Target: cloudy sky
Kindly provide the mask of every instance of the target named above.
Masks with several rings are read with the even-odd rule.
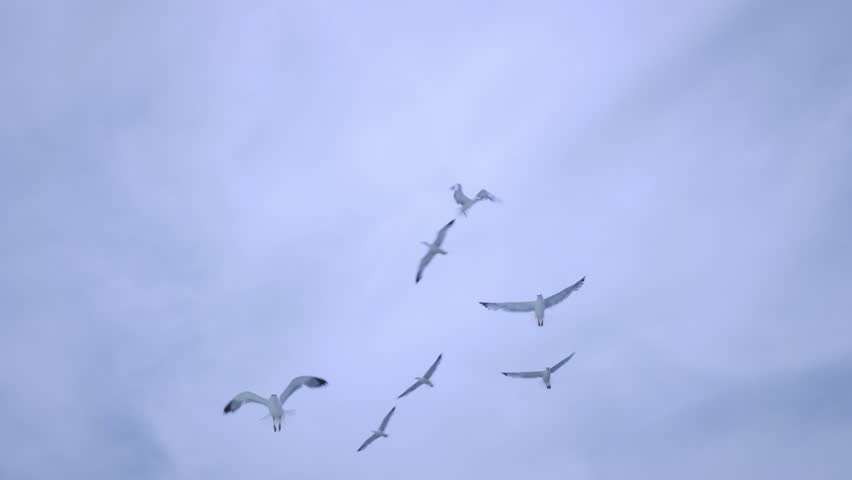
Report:
[[[3,333],[0,337],[0,479],[446,478],[537,479],[846,478],[852,466],[847,450],[852,442],[852,221],[852,4],[843,0],[820,2],[622,0],[609,2],[276,2],[4,2],[0,8],[0,158]],[[222,407],[233,395],[248,388],[267,397],[303,373],[327,378],[327,389],[298,391],[286,405],[297,411],[277,434],[256,404],[224,417]],[[505,201],[479,204],[450,230],[444,248],[417,286],[413,278],[426,241],[457,212],[448,188],[459,181],[469,194],[486,187]],[[556,292],[584,276],[587,284],[536,327],[532,316],[484,310],[477,302],[523,300]],[[500,375],[501,370],[539,370],[576,351],[576,357],[553,377],[553,388]],[[394,399],[443,352],[434,387]],[[392,405],[399,407],[383,439],[357,455],[355,451]]]

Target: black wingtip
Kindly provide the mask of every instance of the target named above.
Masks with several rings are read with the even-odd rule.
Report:
[[[504,376],[508,376],[508,373],[506,372],[501,372]]]
[[[225,414],[229,413],[233,411],[232,407],[231,409],[232,404],[230,401],[224,408],[223,414]]]
[[[479,302],[483,307],[488,308],[488,302]]]
[[[327,385],[328,383],[325,379],[318,377],[314,377],[314,380],[318,383],[318,387],[322,387]]]

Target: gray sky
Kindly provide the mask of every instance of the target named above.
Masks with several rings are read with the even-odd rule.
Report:
[[[616,479],[627,478],[844,478],[852,468],[852,329],[849,325],[852,257],[852,139],[852,6],[847,2],[683,2],[656,0],[589,6],[589,2],[436,2],[402,7],[396,2],[273,2],[233,3],[5,2],[0,8],[0,95],[5,113],[0,117],[3,334],[0,338],[0,478],[385,478]],[[256,405],[223,417],[222,406],[245,388],[269,396],[303,373],[328,378],[327,389],[297,392],[286,406],[297,410],[277,435]],[[470,195],[484,186],[505,201],[478,205],[447,233],[447,257],[436,258],[418,286],[413,281],[423,245],[456,211],[448,186],[460,181]],[[531,316],[487,311],[476,302],[522,300],[557,291],[586,275],[585,287],[549,313],[541,329]],[[500,376],[499,371],[542,369],[576,350],[576,357],[553,377],[553,388]],[[443,351],[435,387],[394,400]],[[356,456],[355,450],[393,404],[399,407],[385,438]]]

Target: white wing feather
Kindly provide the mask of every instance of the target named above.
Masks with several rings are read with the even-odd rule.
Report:
[[[390,419],[394,412],[396,407],[394,406],[388,413],[384,418],[379,428],[379,431],[384,432],[388,424]]]
[[[396,398],[401,398],[406,395],[418,388],[418,387],[423,384],[419,381],[417,381]]]
[[[449,221],[445,226],[440,229],[433,244],[437,247],[440,247],[442,244],[448,230],[454,223],[455,219]]]
[[[536,378],[543,377],[544,371],[537,371],[535,372],[502,372],[502,374],[509,377],[520,378]]]
[[[433,375],[442,358],[442,354],[439,354],[439,355],[435,361],[430,367],[425,374],[424,377],[428,379]]]
[[[570,355],[559,362],[552,367],[551,368],[551,372],[555,372],[562,366],[570,360],[574,355],[574,353],[570,354]]]
[[[437,253],[430,249],[426,254],[421,260],[419,266],[416,277],[416,283],[422,279],[423,272],[426,266],[429,264],[436,254]]]
[[[229,413],[237,411],[244,403],[257,403],[269,408],[269,400],[249,391],[245,391],[235,396],[224,408],[224,413]]]
[[[534,302],[504,302],[500,303],[490,302],[478,302],[489,310],[501,310],[513,312],[529,312],[534,310]]]
[[[551,296],[545,299],[545,307],[551,307],[559,303],[569,296],[569,295],[583,286],[585,280],[585,276],[578,281],[574,284]]]
[[[318,388],[326,385],[327,381],[321,378],[312,376],[300,376],[294,378],[278,398],[282,406],[289,397],[297,390],[303,386],[306,386],[310,388]]]
[[[375,440],[381,436],[377,434],[373,434],[367,439],[364,442],[359,448],[357,451],[359,452],[363,450],[364,449]]]
[[[499,201],[499,199],[485,189],[481,189],[476,196],[476,197],[479,201],[484,199],[492,201]]]

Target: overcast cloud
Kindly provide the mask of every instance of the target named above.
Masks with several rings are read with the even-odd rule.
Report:
[[[410,478],[573,479],[846,478],[852,469],[852,329],[849,322],[852,258],[852,5],[847,2],[654,2],[441,2],[402,6],[397,2],[5,2],[0,8],[0,101],[0,158],[3,333],[0,337],[0,478]],[[328,379],[324,390],[300,390],[286,405],[296,411],[277,435],[256,405],[223,417],[222,406],[242,389],[269,396],[303,373]],[[424,246],[456,212],[449,187],[460,181],[469,195],[485,187],[505,201],[479,204],[447,233],[447,255],[434,260],[417,286],[413,280]],[[487,311],[477,301],[512,301],[554,293],[586,275],[586,286],[549,312],[541,329],[530,316]],[[576,357],[553,377],[553,388],[500,376],[502,370],[539,370],[576,350]],[[444,360],[433,379],[437,387],[395,399],[443,351]],[[384,438],[357,455],[355,451],[392,405],[399,406]]]

